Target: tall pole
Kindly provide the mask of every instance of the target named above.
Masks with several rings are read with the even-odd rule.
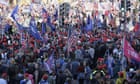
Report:
[[[60,27],[59,21],[60,17],[60,2],[58,2],[58,22],[57,27],[58,25],[58,31]]]
[[[67,43],[67,52],[66,50],[67,54],[67,58],[68,57],[70,56],[70,48],[69,44],[70,40],[69,42],[70,37],[70,33],[71,33],[70,29],[68,29],[67,40],[68,38]]]
[[[124,12],[123,17],[124,21],[123,26],[123,36],[124,38],[124,34],[126,30],[126,15],[127,9],[126,4],[127,0],[124,0]]]
[[[127,16],[126,18],[127,8],[127,1],[129,0],[125,0],[124,7],[124,16],[123,17],[124,21],[123,26],[123,40],[121,41],[123,41],[122,45],[123,49],[123,56],[125,56],[124,51],[125,47],[124,49],[125,41],[126,37],[125,32],[127,32],[127,27],[126,29],[127,20],[126,22],[127,18],[126,20]],[[129,60],[129,59],[128,58],[128,60]]]

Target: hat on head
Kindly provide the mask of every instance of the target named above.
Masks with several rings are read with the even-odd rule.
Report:
[[[102,58],[98,58],[98,61],[103,61],[105,59]]]
[[[5,73],[2,73],[2,77],[5,78],[7,77],[7,73],[3,72]]]
[[[26,73],[24,75],[25,78],[29,77],[29,75],[30,74]]]
[[[43,80],[47,80],[48,79],[48,75],[46,74],[44,74],[42,78]]]
[[[118,72],[118,74],[121,78],[122,77],[124,76],[123,72]]]

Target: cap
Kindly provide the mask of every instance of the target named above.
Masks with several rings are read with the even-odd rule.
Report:
[[[30,74],[26,73],[24,75],[25,78],[29,77],[29,75]]]
[[[2,77],[4,78],[7,77],[7,73],[3,72],[5,73],[2,73]]]
[[[44,74],[42,78],[43,80],[47,80],[48,79],[48,75],[46,74]]]
[[[123,77],[124,73],[123,75],[123,72],[118,72],[118,75],[121,77]]]
[[[105,59],[102,58],[98,58],[98,61],[103,61]]]

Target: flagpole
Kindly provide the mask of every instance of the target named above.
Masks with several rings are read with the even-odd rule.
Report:
[[[29,46],[29,34],[30,33],[26,32],[26,39],[27,39],[26,43],[27,47],[26,47],[28,50]],[[29,31],[29,28],[28,29]]]
[[[71,56],[70,55],[69,50],[69,41],[70,33],[70,29],[68,29],[68,31],[67,38],[68,36],[67,40],[68,38],[67,43],[67,57]]]
[[[124,42],[125,44],[124,40],[125,42],[125,37],[126,25],[126,0],[125,0],[125,4],[124,2],[125,7],[124,10],[125,8],[124,12],[124,16],[121,16],[124,18],[123,31],[123,46],[122,44],[123,50],[123,57],[124,55]]]
[[[4,24],[3,26],[4,22],[4,20],[2,17],[1,24],[2,31],[1,29],[2,33],[2,39],[3,41],[3,36],[5,32],[4,31]]]
[[[60,3],[58,1],[58,31],[60,27],[59,21],[60,15]]]

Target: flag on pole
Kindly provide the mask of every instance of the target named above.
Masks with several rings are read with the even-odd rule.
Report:
[[[72,35],[69,35],[68,40],[68,46],[67,50],[68,48],[68,54],[71,50],[72,52],[72,46],[75,46],[78,40],[77,36],[76,35],[74,31],[73,33],[70,29],[69,33]]]
[[[47,11],[43,8],[42,7],[42,12],[43,16],[41,16],[45,19],[46,17],[47,21],[47,23],[46,21],[47,25],[51,28],[51,31],[55,31],[55,29],[56,29],[54,24],[51,23],[51,19],[50,15],[48,15]],[[56,14],[55,16],[57,16]]]
[[[11,16],[16,23],[18,27],[19,30],[24,30],[24,27],[20,24],[18,23],[17,18],[17,16],[16,18],[18,11],[18,6],[19,8],[18,4],[13,10],[11,14]]]
[[[43,19],[47,19],[47,23],[51,23],[51,18],[45,8],[42,8],[42,17]]]
[[[47,30],[46,27],[46,23],[44,22],[42,22],[42,32],[40,33],[45,34]]]
[[[13,19],[14,20],[16,21],[16,16],[15,15],[17,14],[18,10],[18,4],[13,10],[11,16]]]
[[[32,17],[30,21],[29,28],[30,26],[30,32],[29,32],[34,38],[39,40],[43,40],[37,29],[37,27],[34,17]]]
[[[88,14],[87,20],[86,31],[91,31],[93,28],[92,20],[90,16]]]
[[[55,22],[58,18],[58,9],[55,10],[54,18]]]
[[[53,66],[52,66],[54,63],[55,62],[54,57],[54,50],[48,59],[45,63],[46,67],[50,74],[52,71]]]
[[[136,61],[140,63],[140,56],[134,49],[128,41],[124,38],[124,40],[123,45],[124,45],[123,49],[124,55],[128,58]]]
[[[44,9],[46,8],[42,8],[42,18],[47,18],[48,14],[46,10]]]

